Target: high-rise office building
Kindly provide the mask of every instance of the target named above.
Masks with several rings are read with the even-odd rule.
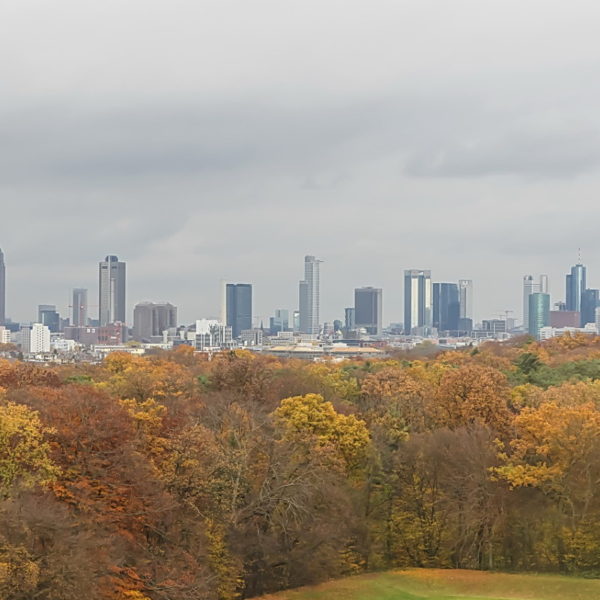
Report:
[[[4,325],[6,321],[6,273],[4,258],[4,254],[0,248],[0,325]]]
[[[344,326],[347,332],[350,331],[354,331],[356,327],[355,314],[355,307],[346,307],[345,310],[345,317]]]
[[[460,311],[459,316],[460,319],[468,319],[472,322],[474,318],[473,311],[473,284],[472,280],[467,280],[463,279],[458,281]]]
[[[525,331],[529,331],[529,297],[531,294],[540,292],[541,282],[535,281],[533,275],[525,275],[523,278],[523,327]],[[547,286],[547,279],[546,284]]]
[[[571,267],[571,273],[566,275],[566,305],[567,310],[581,312],[581,302],[584,291],[586,288],[586,267],[579,263]]]
[[[232,327],[232,334],[234,338],[238,338],[243,330],[248,330],[252,328],[252,284],[226,284],[226,325]]]
[[[370,287],[355,288],[355,311],[354,316],[356,328],[364,328],[369,335],[381,335],[382,331],[382,289]]]
[[[110,255],[104,260],[99,263],[99,318],[100,326],[105,326],[112,323],[119,322],[126,323],[126,263],[119,261],[117,256]]]
[[[430,270],[422,270],[415,269],[411,270],[405,270],[404,275],[405,284],[404,289],[405,300],[404,305],[404,332],[409,335],[414,334],[419,335],[428,334],[432,326],[432,295],[431,274]]]
[[[270,317],[270,334],[275,336],[278,332],[289,331],[289,311],[285,309],[276,309],[273,317]]]
[[[177,327],[177,308],[169,303],[161,303],[143,302],[137,304],[134,309],[134,318],[133,335],[135,340],[140,341],[152,341],[152,338],[157,338],[162,337],[164,331],[168,329]]]
[[[60,316],[56,309],[56,305],[38,305],[38,323],[39,323],[48,327],[51,333],[58,333],[61,329],[61,321]]]
[[[88,289],[79,288],[73,289],[71,326],[82,327],[87,326],[88,322]]]
[[[300,324],[300,332],[313,335],[318,335],[320,330],[320,266],[321,260],[317,259],[313,256],[305,256],[305,271],[304,280],[300,281],[299,286],[299,302]]]
[[[549,294],[538,292],[536,292],[529,295],[529,334],[539,339],[540,329],[543,327],[549,326],[550,318],[550,298]]]
[[[453,283],[433,283],[433,300],[432,304],[433,308],[432,326],[440,331],[454,331],[458,330],[460,313],[459,289],[457,284]]]
[[[541,274],[539,280],[539,291],[542,293],[549,293],[549,290],[548,275],[545,274]]]
[[[596,309],[600,304],[600,293],[598,289],[585,289],[582,295],[581,302],[581,311],[580,326],[583,327],[588,323],[595,323],[596,319]]]

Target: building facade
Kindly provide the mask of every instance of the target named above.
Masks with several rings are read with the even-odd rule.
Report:
[[[584,292],[586,288],[586,267],[579,263],[571,267],[571,273],[566,275],[566,306],[567,310],[581,312],[581,303]]]
[[[405,283],[404,290],[405,294],[404,315],[404,330],[407,335],[427,335],[430,331],[432,327],[432,291],[431,274],[430,270],[422,270],[415,269],[411,270],[406,270],[404,274]]]
[[[48,327],[51,333],[58,333],[61,329],[61,321],[60,316],[56,309],[56,305],[38,305],[38,322]]]
[[[269,330],[271,335],[275,335],[280,332],[287,331],[290,329],[289,311],[285,309],[276,309],[273,317],[270,317]]]
[[[40,323],[35,323],[30,327],[25,327],[21,329],[21,349],[24,354],[28,354],[49,353],[51,349],[51,336],[50,329],[46,326]]]
[[[305,258],[305,269],[304,280],[299,282],[299,315],[300,319],[299,328],[300,332],[312,335],[318,335],[320,331],[320,265],[322,261],[308,254]]]
[[[215,320],[203,319],[196,321],[195,331],[189,334],[188,338],[193,341],[194,345],[197,350],[207,350],[229,348],[233,347],[233,341],[232,328]]]
[[[471,280],[462,279],[458,281],[460,310],[459,319],[468,319],[472,322],[474,318],[473,303],[473,281]]]
[[[226,325],[231,327],[234,339],[239,337],[242,330],[252,329],[252,284],[226,284]]]
[[[595,323],[595,317],[596,309],[600,303],[600,293],[598,289],[584,289],[581,299],[581,315],[580,326],[583,327],[589,323]]]
[[[344,326],[347,331],[353,331],[356,329],[355,308],[353,307],[346,307],[345,310],[345,315]]]
[[[549,326],[553,328],[563,328],[568,327],[575,328],[579,327],[581,321],[581,317],[580,313],[576,311],[558,310],[554,310],[549,312]]]
[[[550,318],[550,298],[549,294],[538,292],[530,294],[529,299],[529,326],[528,330],[529,334],[538,339],[540,338],[540,330],[544,327],[549,326]]]
[[[432,321],[432,326],[440,331],[454,331],[458,330],[460,314],[460,310],[459,289],[457,284],[453,283],[433,283],[433,295],[432,308],[433,312]]]
[[[355,307],[354,319],[356,328],[364,328],[368,334],[378,336],[382,334],[382,288],[370,287],[355,288]]]
[[[542,280],[536,281],[532,275],[525,275],[523,278],[523,327],[525,331],[529,331],[529,298],[532,293],[548,293],[541,290]],[[547,277],[545,281],[546,289],[547,287]]]
[[[72,305],[71,325],[75,327],[85,327],[88,323],[88,290],[83,288],[77,288],[73,290]]]
[[[143,302],[136,305],[134,309],[134,317],[133,336],[136,341],[152,341],[157,338],[162,338],[164,331],[177,326],[177,308],[173,305],[169,303],[161,303]]]
[[[117,322],[126,323],[126,263],[119,261],[117,256],[109,255],[105,259],[99,263],[99,322],[100,326],[104,326]]]

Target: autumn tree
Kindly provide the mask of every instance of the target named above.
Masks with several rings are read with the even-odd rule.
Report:
[[[498,431],[506,431],[510,421],[511,414],[509,408],[511,400],[509,387],[506,377],[501,373],[492,368],[473,365],[468,365],[460,368],[448,370],[441,379],[435,400],[431,405],[432,415],[438,426],[453,428],[475,424],[486,425]]]
[[[50,458],[50,447],[44,436],[52,431],[43,426],[37,413],[25,406],[9,402],[0,403],[0,497],[7,497],[11,489],[16,483],[29,487],[39,483],[43,484],[53,481],[59,472]]]

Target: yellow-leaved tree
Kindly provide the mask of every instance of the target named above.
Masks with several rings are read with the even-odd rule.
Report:
[[[504,464],[494,470],[495,474],[508,482],[512,488],[534,488],[540,491],[555,507],[562,517],[555,526],[554,530],[543,551],[562,567],[569,565],[579,568],[600,568],[600,453],[600,410],[591,402],[581,403],[549,401],[535,408],[526,408],[514,418],[515,438],[510,442],[509,451],[499,455]]]
[[[14,485],[18,483],[25,486],[30,486],[40,483],[50,483],[58,473],[58,469],[53,463],[49,456],[50,448],[44,434],[51,433],[50,429],[45,428],[40,421],[38,413],[23,405],[10,402],[0,403],[0,498],[6,498]]]
[[[364,454],[369,442],[369,433],[365,422],[352,415],[344,415],[336,412],[332,403],[325,401],[320,394],[307,394],[284,399],[274,413],[276,421],[283,430],[284,438],[290,441],[299,442],[304,445],[333,449],[349,468],[356,466]]]

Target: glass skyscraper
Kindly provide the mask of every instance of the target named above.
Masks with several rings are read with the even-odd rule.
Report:
[[[459,329],[460,306],[458,285],[454,283],[433,283],[433,307],[432,326],[438,329],[438,331],[455,331]]]
[[[571,267],[571,273],[566,275],[566,300],[567,310],[581,312],[581,303],[583,294],[586,287],[586,267],[579,263]]]
[[[226,325],[231,326],[233,338],[238,338],[243,330],[247,330],[252,328],[252,284],[226,284]]]
[[[598,289],[585,289],[582,295],[581,306],[580,324],[583,328],[587,323],[596,323],[596,309],[600,303],[600,293]]]
[[[529,295],[529,334],[539,340],[540,329],[549,325],[550,301],[550,295],[545,293],[536,292]]]
[[[431,270],[414,270],[405,270],[404,275],[404,292],[405,296],[404,309],[404,330],[406,335],[425,335],[430,332],[432,325],[432,295]]]
[[[355,289],[355,324],[356,328],[363,328],[371,335],[381,335],[382,331],[382,288],[364,287]]]

